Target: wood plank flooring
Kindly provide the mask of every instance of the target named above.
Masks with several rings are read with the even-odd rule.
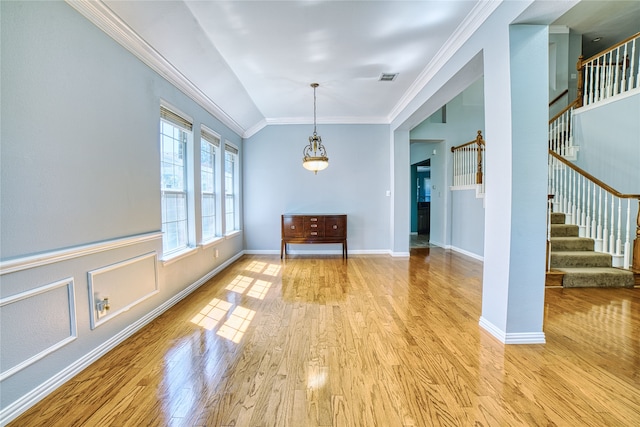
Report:
[[[13,422],[11,426],[375,426],[640,426],[640,289],[546,289],[545,326],[547,345],[503,345],[477,325],[480,317],[482,262],[438,248],[415,248],[408,259],[377,256],[323,257],[292,256],[282,262],[278,256],[245,256]]]

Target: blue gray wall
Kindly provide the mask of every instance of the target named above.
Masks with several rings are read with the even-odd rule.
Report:
[[[2,2],[1,6],[1,78],[2,140],[0,224],[1,229],[0,322],[2,329],[0,419],[6,419],[78,371],[242,253],[243,243],[241,234],[212,246],[195,248],[189,256],[165,265],[158,259],[161,249],[160,177],[158,132],[160,100],[165,100],[193,118],[196,142],[200,124],[204,124],[241,148],[242,139],[63,2]],[[113,315],[96,324],[92,308],[93,288],[102,286],[112,292]],[[115,277],[124,277],[121,283],[114,283]]]
[[[463,144],[475,139],[478,130],[484,130],[484,105],[483,80],[479,79],[446,104],[446,123],[430,120],[426,120],[411,131],[411,140],[426,140],[430,142],[420,142],[411,144],[411,162],[415,163],[431,158],[431,225],[430,240],[433,244],[448,248],[453,248],[479,258],[483,256],[484,234],[484,212],[482,199],[477,199],[474,191],[451,191],[452,179],[452,158],[451,147]]]
[[[388,253],[390,244],[390,211],[391,195],[386,192],[391,191],[390,176],[389,125],[318,125],[317,129],[327,150],[330,166],[316,175],[302,167],[302,152],[314,128],[310,125],[276,125],[268,126],[245,141],[244,164],[244,182],[245,212],[244,223],[246,252],[259,253],[278,253],[280,249],[280,216],[284,213],[343,213],[348,215],[348,248],[351,253]],[[320,253],[325,251],[334,252],[340,250],[339,245],[291,245],[291,251]]]
[[[580,147],[577,160],[575,164],[618,191],[627,194],[640,194],[640,92],[636,94],[592,108],[588,106],[582,109],[577,110],[574,116],[574,139],[576,144]]]

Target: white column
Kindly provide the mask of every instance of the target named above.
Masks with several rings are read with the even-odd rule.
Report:
[[[539,142],[547,140],[548,102],[548,29],[542,25],[515,25],[503,34],[495,34],[495,44],[486,47],[484,62],[486,139],[491,142],[491,149],[487,150],[487,169],[492,175],[486,186],[485,236],[490,236],[485,239],[481,326],[505,343],[544,343],[543,321],[545,266],[547,145]]]

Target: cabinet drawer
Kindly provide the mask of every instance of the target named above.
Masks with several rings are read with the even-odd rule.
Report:
[[[325,237],[346,237],[346,216],[326,216],[325,219]]]
[[[282,231],[284,237],[303,237],[305,233],[304,230],[304,222],[302,217],[296,216],[282,216]]]
[[[304,216],[304,231],[305,237],[316,238],[324,237],[325,227],[325,218],[321,216]]]

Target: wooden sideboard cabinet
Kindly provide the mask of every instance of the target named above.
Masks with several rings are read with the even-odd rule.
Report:
[[[291,243],[295,244],[338,243],[342,244],[342,256],[347,259],[347,215],[343,214],[324,214],[320,215],[306,214],[283,214],[281,217],[281,260],[287,253],[287,245]]]

